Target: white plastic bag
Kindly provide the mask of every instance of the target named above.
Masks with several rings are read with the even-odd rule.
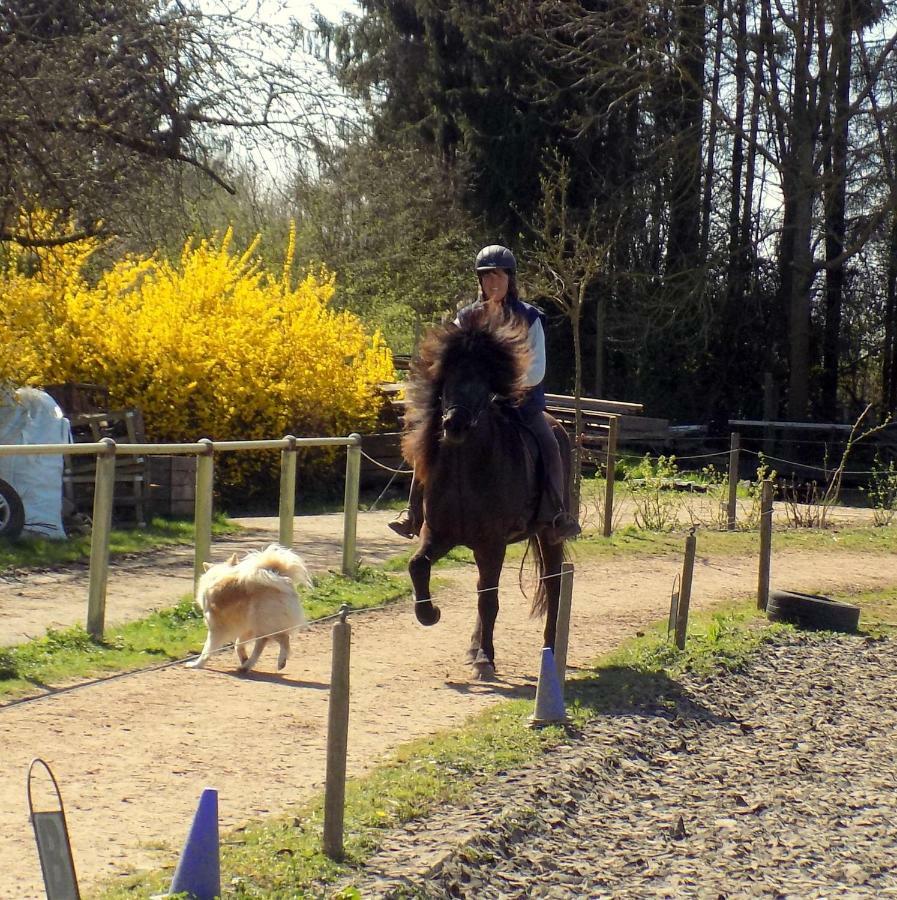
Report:
[[[0,456],[0,477],[10,483],[20,496],[25,512],[25,531],[51,538],[64,539],[65,534],[62,522],[63,455],[17,455],[13,456]],[[0,444],[64,444],[72,442],[70,424],[52,397],[44,391],[28,387],[17,389],[12,396],[0,397]]]

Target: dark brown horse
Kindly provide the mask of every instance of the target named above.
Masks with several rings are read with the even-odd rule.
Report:
[[[403,451],[423,487],[424,518],[419,549],[409,563],[417,618],[423,625],[435,625],[441,612],[432,602],[430,591],[431,566],[457,545],[472,549],[478,569],[478,614],[468,656],[478,678],[491,678],[495,670],[494,627],[499,608],[498,585],[508,543],[528,539],[539,579],[533,601],[533,614],[545,614],[544,645],[554,649],[563,546],[548,544],[537,516],[542,482],[536,442],[513,407],[524,393],[524,376],[530,360],[526,328],[485,313],[470,318],[463,327],[450,326],[431,332],[423,343],[410,380]],[[552,420],[567,472],[569,484],[570,443],[566,432]]]

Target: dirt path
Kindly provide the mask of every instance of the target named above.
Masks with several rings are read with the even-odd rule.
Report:
[[[88,587],[88,566],[85,562],[62,569],[36,572],[22,571],[0,573],[0,647],[20,643],[45,633],[47,627],[65,627],[86,622]],[[107,584],[106,623],[110,625],[142,617],[155,610],[170,607],[193,588],[194,551],[190,545],[112,559]],[[340,569],[342,557],[343,517],[339,514],[296,517],[294,538],[295,545],[314,574]],[[361,562],[370,564],[382,561],[409,547],[409,542],[393,534],[385,525],[396,513],[385,511],[361,514],[357,528],[357,546]],[[278,519],[270,517],[235,519],[245,530],[239,534],[217,539],[212,543],[213,562],[223,561],[232,553],[260,547],[278,539]]]
[[[79,689],[0,709],[0,740],[4,764],[0,776],[0,898],[41,898],[40,873],[24,800],[25,775],[30,758],[41,756],[51,764],[63,791],[78,873],[83,885],[148,866],[173,865],[203,787],[217,787],[222,829],[281,809],[323,787],[330,652],[330,626],[314,626],[298,637],[284,675],[274,675],[274,654],[263,655],[259,672],[248,678],[234,676],[231,656],[218,656],[213,667],[198,671],[175,666],[89,684]],[[541,626],[528,618],[528,604],[514,588],[514,572],[507,572],[496,638],[501,681],[490,685],[470,684],[463,657],[473,618],[474,569],[462,568],[447,574],[448,584],[436,599],[444,610],[441,624],[426,630],[415,623],[410,603],[353,617],[351,730],[348,762],[350,775],[363,772],[403,741],[459,724],[469,715],[509,696],[533,696],[538,667]],[[674,559],[631,559],[577,564],[568,663],[581,666],[667,612],[671,585],[682,563]],[[781,554],[774,559],[772,584],[798,590],[826,592],[897,585],[897,558],[847,553],[830,558]],[[701,558],[699,553],[691,602],[700,608],[756,589],[755,559],[717,561]],[[150,587],[169,573],[128,575],[121,569],[110,582],[139,605],[148,601]],[[359,546],[370,559],[399,547],[379,521],[359,526]],[[327,552],[312,544],[310,522],[296,544],[313,566],[327,566]],[[75,590],[68,582],[60,589],[43,588],[46,598]],[[190,555],[187,551],[187,587],[178,586],[175,596],[189,589]]]

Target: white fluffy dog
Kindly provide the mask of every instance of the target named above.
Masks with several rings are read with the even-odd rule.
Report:
[[[255,665],[269,639],[275,639],[280,647],[278,669],[284,669],[290,650],[290,632],[305,624],[305,616],[297,595],[295,583],[311,586],[311,580],[301,557],[276,543],[261,551],[251,551],[239,562],[235,552],[227,562],[214,565],[205,562],[206,571],[199,581],[195,601],[202,612],[208,628],[207,639],[200,655],[185,664],[190,667],[201,667],[215,651],[232,642],[240,661],[239,670],[246,673]],[[251,655],[247,655],[245,644],[255,641]]]

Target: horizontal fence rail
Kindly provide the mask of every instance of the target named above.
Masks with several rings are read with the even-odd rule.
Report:
[[[117,444],[109,437],[98,443],[8,445],[0,443],[0,456],[33,455],[93,455],[109,452],[109,446],[113,445],[115,455],[183,455],[208,453],[210,444],[213,452],[242,450],[297,449],[304,447],[314,447],[353,446],[360,445],[360,436],[355,434],[344,437],[301,438],[288,436],[278,439],[235,441],[213,441],[205,439],[192,443],[169,443]]]
[[[214,458],[217,452],[281,450],[281,475],[279,513],[279,541],[285,546],[292,546],[296,480],[296,452],[303,448],[347,447],[345,490],[342,573],[353,576],[357,568],[356,540],[361,456],[361,436],[354,433],[344,437],[297,437],[290,435],[277,439],[218,441],[203,439],[193,443],[144,444],[118,444],[109,437],[95,443],[57,444],[0,444],[0,457],[50,455],[64,456],[91,455],[97,457],[91,537],[87,619],[87,632],[97,639],[103,636],[115,476],[115,458],[142,455],[164,456],[193,455],[197,458],[194,510],[195,540],[194,565],[194,588],[211,557],[211,538],[213,510]]]

